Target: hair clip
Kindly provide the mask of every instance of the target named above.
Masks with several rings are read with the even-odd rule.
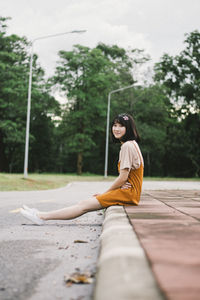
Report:
[[[124,121],[125,120],[129,120],[129,117],[125,115],[126,116],[123,116]]]

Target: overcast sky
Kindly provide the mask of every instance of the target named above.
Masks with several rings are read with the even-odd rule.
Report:
[[[174,55],[179,53],[183,48],[184,34],[200,28],[200,0],[93,0],[0,0],[0,15],[4,17],[10,17],[13,19],[8,22],[8,34],[14,33],[20,36],[25,36],[30,40],[41,36],[74,30],[87,30],[87,32],[81,35],[75,34],[70,34],[63,36],[40,40],[35,43],[34,51],[39,55],[39,61],[48,74],[53,74],[55,65],[58,58],[57,53],[60,50],[71,50],[73,44],[81,44],[91,47],[95,47],[99,41],[110,45],[115,44],[123,47],[142,48],[151,56],[153,62],[157,62],[164,52]]]

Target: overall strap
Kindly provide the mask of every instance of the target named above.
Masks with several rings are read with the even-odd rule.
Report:
[[[144,166],[143,158],[139,150],[138,151],[138,147],[135,143],[135,140],[133,143],[138,154],[140,159],[141,164]]]

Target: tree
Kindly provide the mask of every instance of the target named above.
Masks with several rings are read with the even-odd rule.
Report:
[[[20,38],[15,35],[6,36],[6,24],[7,18],[0,18],[0,26],[1,30],[0,35],[0,121],[0,146],[1,150],[0,171],[6,171],[11,170],[14,160],[14,154],[16,150],[24,141],[24,130],[25,124],[22,120],[26,110],[20,105],[23,98],[25,99],[26,91],[24,82],[27,82],[28,58],[25,50],[28,44],[25,38]]]
[[[181,114],[187,114],[191,112],[199,112],[200,106],[200,40],[200,32],[196,30],[186,35],[185,44],[185,49],[178,55],[174,57],[167,54],[164,54],[159,63],[155,64],[155,80],[163,84],[166,88],[167,92],[173,101],[181,106]]]
[[[199,145],[200,127],[200,118],[199,114],[190,114],[180,122],[177,121],[172,123],[170,127],[168,127],[167,133],[167,137],[165,145],[166,149],[165,160],[165,167],[167,171],[167,176],[184,177],[200,177],[200,149]]]
[[[26,120],[27,98],[29,67],[29,56],[28,49],[29,43],[25,37],[19,37],[16,35],[7,35],[6,32],[7,25],[6,24],[8,18],[0,18],[0,157],[0,171],[22,171],[23,166]],[[49,122],[51,118],[48,114],[56,109],[58,105],[54,98],[50,94],[50,89],[46,84],[44,77],[44,72],[37,63],[37,56],[34,54],[33,65],[32,104],[31,117],[30,151],[30,160],[32,155],[32,144],[36,145],[38,140],[39,132],[33,135],[35,125],[38,119]],[[47,128],[43,123],[43,128]],[[35,168],[33,164],[31,164],[33,169]],[[43,155],[40,151],[40,157]]]
[[[200,124],[199,120],[200,104],[200,32],[196,30],[186,35],[185,44],[185,49],[178,55],[174,57],[166,54],[162,57],[160,62],[155,65],[155,80],[163,85],[166,93],[171,99],[173,106],[171,110],[171,114],[176,121],[174,122],[172,127],[168,131],[168,145],[166,145],[166,150],[168,154],[166,157],[166,161],[168,161],[168,169],[171,174],[182,176],[199,176],[199,153],[200,145],[199,130]]]
[[[65,91],[68,98],[68,104],[65,112],[63,116],[62,129],[65,134],[65,143],[68,148],[68,153],[77,153],[77,173],[81,174],[83,166],[83,157],[89,157],[92,151],[100,151],[102,141],[96,137],[101,136],[105,131],[105,125],[107,106],[107,96],[110,90],[133,83],[132,72],[131,74],[132,67],[135,62],[133,58],[129,57],[125,50],[116,46],[108,46],[104,44],[100,44],[95,48],[91,49],[80,45],[75,45],[72,51],[59,51],[60,61],[56,70],[56,74],[53,80],[55,84],[59,84],[62,90]],[[95,172],[94,166],[92,166],[93,172]]]

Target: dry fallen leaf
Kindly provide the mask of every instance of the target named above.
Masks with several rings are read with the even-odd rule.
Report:
[[[69,247],[70,246],[63,247],[61,246],[57,249],[61,250],[62,249],[68,249]]]
[[[81,268],[77,267],[74,269],[78,272],[81,270],[79,269]]]
[[[67,286],[71,286],[73,284],[89,284],[93,282],[93,276],[94,278],[93,274],[89,273],[85,272],[87,273],[74,272],[76,273],[74,273],[70,275],[66,275],[64,276],[64,280],[67,285]]]
[[[80,240],[74,240],[74,243],[88,243],[88,241]]]

